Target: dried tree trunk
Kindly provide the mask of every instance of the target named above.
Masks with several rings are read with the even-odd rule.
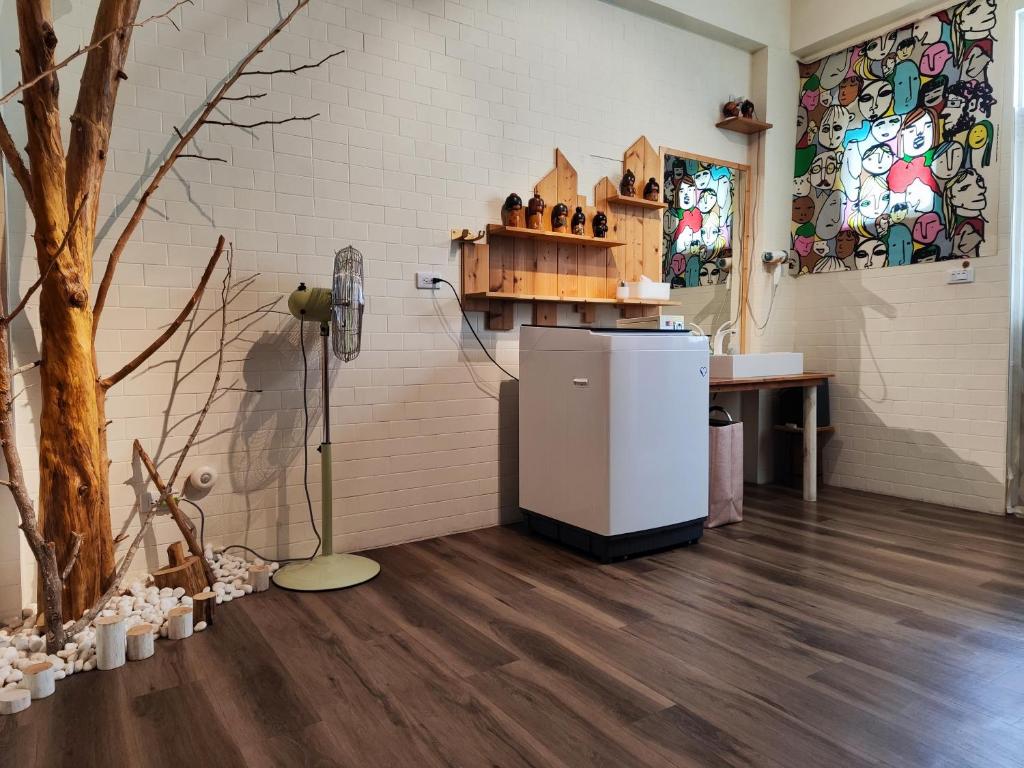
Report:
[[[49,75],[22,94],[28,135],[28,155],[32,172],[36,251],[40,272],[46,274],[40,292],[41,364],[40,463],[39,514],[43,539],[52,543],[58,563],[67,562],[74,544],[73,530],[82,534],[77,576],[64,586],[64,610],[74,618],[83,613],[101,593],[113,569],[113,547],[108,510],[102,504],[105,476],[96,393],[97,374],[92,345],[92,316],[88,292],[91,280],[92,256],[76,247],[57,250],[69,224],[65,176],[66,165],[61,135],[57,76]],[[57,42],[49,0],[18,0],[22,77],[26,81],[53,66]]]

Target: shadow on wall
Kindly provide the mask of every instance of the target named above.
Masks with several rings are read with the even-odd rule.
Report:
[[[319,485],[319,457],[311,454],[310,442],[320,443],[315,434],[322,410],[321,365],[322,356],[319,329],[316,323],[302,323],[301,331],[308,367],[304,390],[302,348],[299,322],[289,321],[276,331],[262,333],[249,349],[243,364],[243,382],[247,389],[238,405],[229,448],[232,490],[244,500],[243,541],[234,542],[248,545],[254,511],[275,506],[279,512],[274,524],[276,542],[264,546],[280,558],[304,556],[309,552],[292,552],[288,527],[308,521],[308,510],[288,499],[288,469],[293,467],[304,450],[309,458],[309,480]],[[281,407],[267,408],[264,394],[271,390],[280,390],[282,397]],[[329,366],[329,378],[332,389],[338,374],[338,366]],[[308,429],[300,410],[304,393],[308,420]],[[265,494],[271,488],[276,494],[276,499],[270,504]],[[313,513],[319,527],[319,510],[313,497]],[[263,389],[262,394],[250,390]]]
[[[829,317],[813,316],[806,320],[817,324],[812,346],[804,346],[806,370],[826,370],[836,374],[830,385],[832,420],[837,430],[824,446],[824,473],[826,483],[946,504],[986,512],[1003,511],[1003,479],[991,468],[963,457],[970,449],[955,450],[947,445],[947,433],[965,434],[970,420],[955,412],[961,405],[954,374],[924,374],[915,369],[911,358],[878,357],[876,331],[868,323],[871,313],[893,322],[899,315],[899,309],[860,284],[852,291],[846,275],[822,275],[807,279],[832,281],[816,311],[830,313]],[[950,392],[948,400],[925,400],[936,391]],[[949,378],[948,388],[940,388],[941,378]]]

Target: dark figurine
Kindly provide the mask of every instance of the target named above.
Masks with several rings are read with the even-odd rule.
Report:
[[[740,105],[740,113],[743,118],[754,118],[755,108],[753,102],[749,100],[744,100]]]
[[[571,230],[574,235],[585,235],[585,223],[586,219],[581,207],[577,206],[571,220]]]
[[[505,226],[516,227],[523,227],[525,222],[522,199],[517,193],[511,193],[506,199],[502,208],[502,222]]]
[[[607,235],[608,229],[608,221],[605,213],[599,211],[594,216],[592,220],[592,225],[594,236],[598,238],[603,238]]]
[[[634,173],[629,169],[627,169],[620,184],[620,195],[628,197],[634,197],[636,194],[635,184],[636,186],[636,178]]]
[[[565,204],[560,202],[553,207],[551,216],[552,230],[556,232],[567,232],[569,216],[569,212],[568,208]]]
[[[660,194],[660,186],[655,177],[651,177],[644,188],[643,195],[644,199],[650,201],[658,202]]]
[[[543,220],[543,215],[546,205],[545,201],[539,196],[539,193],[535,188],[534,195],[528,202],[526,218],[526,223],[528,228],[538,230],[542,228]]]

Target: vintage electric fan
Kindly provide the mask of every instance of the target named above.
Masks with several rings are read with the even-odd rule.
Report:
[[[367,581],[379,573],[381,567],[375,561],[358,555],[332,553],[332,485],[329,388],[329,340],[335,356],[348,363],[359,354],[364,303],[363,284],[363,259],[359,251],[350,246],[336,252],[332,288],[307,288],[303,282],[288,298],[289,311],[301,321],[319,322],[322,347],[321,379],[322,387],[323,436],[320,446],[322,486],[322,542],[319,554],[306,561],[297,561],[280,568],[273,576],[274,583],[285,589],[300,591],[323,591],[345,588]]]

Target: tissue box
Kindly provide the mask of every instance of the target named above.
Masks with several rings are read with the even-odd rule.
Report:
[[[642,299],[666,301],[670,298],[671,283],[655,282],[647,280],[641,280],[643,281],[627,282],[628,294],[628,298],[633,299]]]

